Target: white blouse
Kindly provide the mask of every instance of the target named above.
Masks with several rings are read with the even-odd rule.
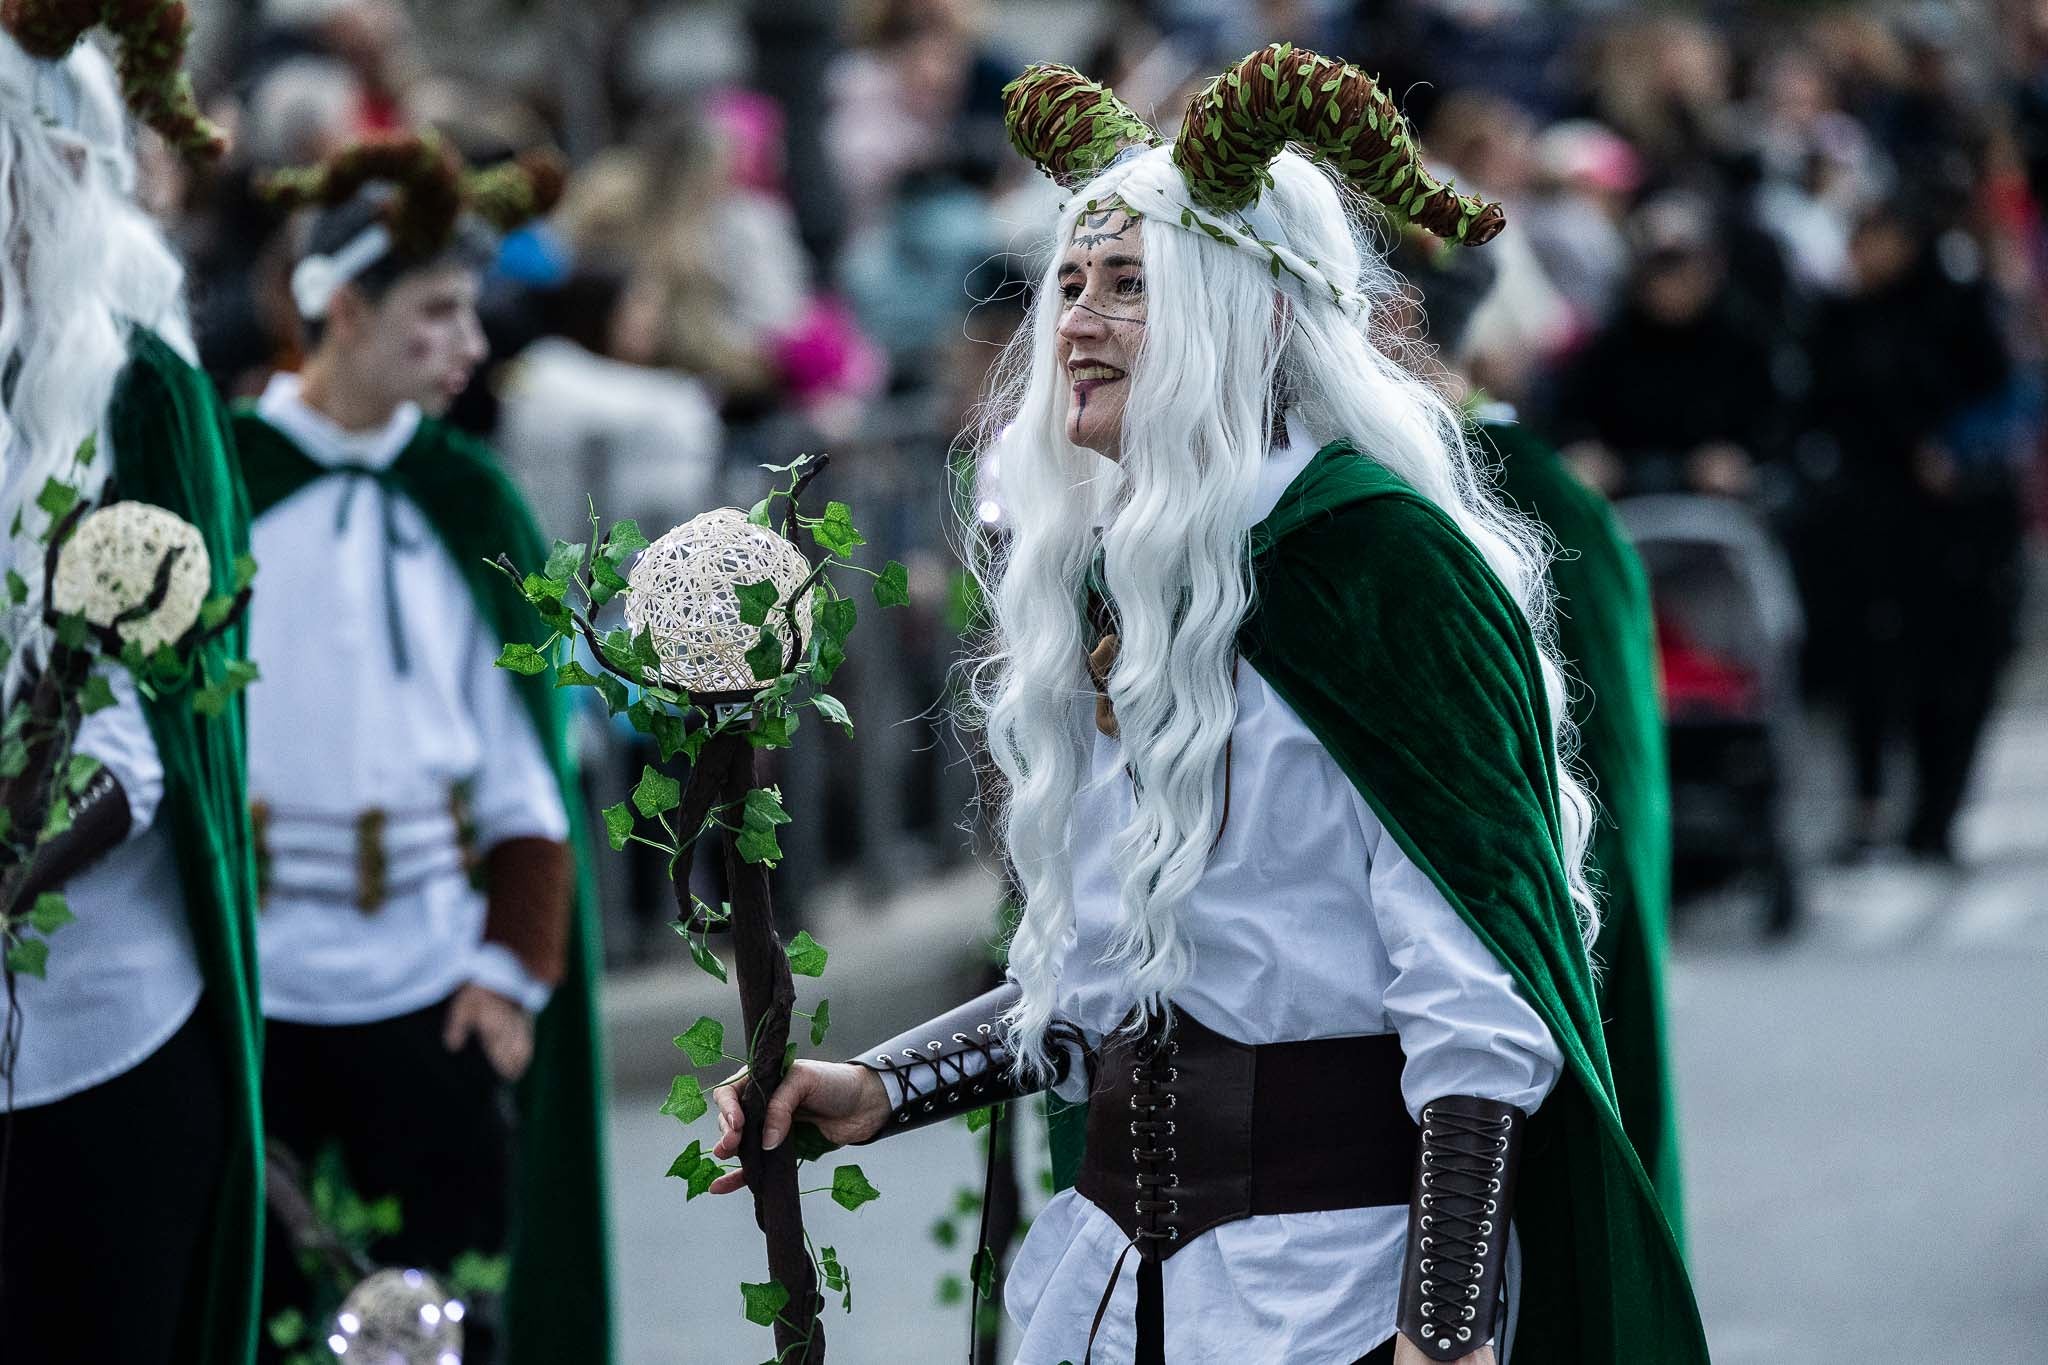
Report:
[[[478,849],[518,837],[567,838],[567,820],[557,780],[509,675],[494,666],[503,642],[491,637],[455,564],[415,504],[364,477],[317,480],[258,517],[251,533],[259,574],[250,610],[250,649],[263,674],[247,691],[251,799],[267,807],[267,895],[258,926],[265,1016],[309,1024],[353,1024],[395,1017],[435,1003],[472,980],[537,1010],[549,995],[505,946],[481,942],[486,903],[461,868],[449,793],[465,783]],[[377,431],[346,432],[302,402],[297,376],[279,375],[260,399],[257,413],[320,464],[389,468],[413,438],[421,415],[409,404]],[[372,808],[386,813],[383,843],[391,895],[371,914],[354,906],[356,820]],[[409,671],[398,672],[390,636],[384,571],[386,497],[397,533],[396,574]]]
[[[1411,1115],[1437,1096],[1466,1093],[1537,1109],[1561,1074],[1562,1053],[1509,974],[1390,835],[1310,731],[1247,663],[1238,672],[1229,822],[1179,920],[1195,954],[1193,972],[1172,1001],[1209,1028],[1248,1044],[1398,1032],[1406,1059],[1401,1090]],[[1181,1245],[1163,1266],[1167,1358],[1179,1364],[1285,1360],[1291,1365],[1349,1365],[1393,1334],[1408,1221],[1405,1206],[1252,1217],[1213,1229]],[[1127,1239],[1107,1213],[1072,1189],[1055,1197],[1034,1221],[1007,1277],[1005,1304],[1022,1333],[1018,1365],[1081,1361],[1097,1305]],[[1118,971],[1100,964],[1118,915],[1119,887],[1111,859],[1113,836],[1133,815],[1133,796],[1117,740],[1097,736],[1090,781],[1077,800],[1071,821],[1076,919],[1058,982],[1058,1015],[1079,1025],[1092,1045],[1127,1019],[1136,1002]],[[1136,1258],[1131,1257],[1094,1343],[1094,1361],[1116,1365],[1133,1359]],[[1272,456],[1257,516],[1264,516],[1316,452],[1305,433],[1290,425],[1288,445]]]

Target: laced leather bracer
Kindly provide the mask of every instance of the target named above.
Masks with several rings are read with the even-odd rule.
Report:
[[[1398,1330],[1434,1361],[1456,1361],[1494,1339],[1500,1320],[1510,1220],[1527,1114],[1514,1105],[1470,1096],[1448,1096],[1424,1105],[1399,1306]]]
[[[1012,1056],[999,1021],[1022,994],[1014,983],[1007,983],[852,1059],[856,1063],[878,1072],[893,1091],[891,1113],[876,1138],[936,1123],[979,1107],[1019,1099],[1062,1082],[1071,1066],[1071,1049],[1055,1046],[1053,1076],[1041,1082],[1018,1079],[1011,1070]],[[1080,1041],[1070,1026],[1054,1025],[1055,1042]]]

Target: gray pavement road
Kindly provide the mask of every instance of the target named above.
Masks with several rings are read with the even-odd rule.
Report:
[[[2040,1135],[2048,1122],[2048,651],[2033,651],[1997,724],[1961,838],[1964,871],[1939,871],[1902,862],[1814,873],[1810,923],[1789,945],[1757,944],[1748,912],[1731,901],[1698,907],[1680,927],[1671,976],[1671,1008],[1689,1187],[1692,1265],[1717,1365],[1938,1365],[2048,1361],[2048,1177]],[[625,1365],[747,1365],[771,1354],[764,1334],[741,1321],[737,1281],[762,1275],[758,1238],[742,1200],[685,1202],[661,1172],[690,1135],[655,1110],[661,1094],[641,1086],[613,1102],[614,1192]],[[918,1365],[961,1358],[965,1312],[935,1303],[937,1277],[961,1267],[927,1236],[934,1215],[975,1172],[973,1140],[957,1126],[882,1144],[854,1156],[885,1197],[851,1215],[818,1199],[817,1236],[840,1247],[855,1273],[855,1314],[833,1317],[831,1358],[840,1365]],[[915,973],[916,955],[886,947],[881,934],[849,955],[840,1040],[847,1044],[917,1015],[931,993]],[[1823,842],[1839,826],[1828,747],[1816,743],[1796,808],[1808,841]],[[972,897],[972,884],[953,886],[907,919],[928,926]],[[856,1020],[849,980],[874,981],[886,1007]],[[957,962],[979,926],[943,938],[938,966]]]

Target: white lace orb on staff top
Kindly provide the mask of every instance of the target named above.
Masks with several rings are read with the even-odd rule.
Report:
[[[82,519],[59,554],[51,600],[58,613],[80,615],[98,627],[114,626],[117,617],[149,601],[167,558],[170,562],[166,594],[152,611],[116,626],[120,638],[149,652],[180,639],[198,620],[211,583],[211,562],[201,532],[189,522],[162,507],[124,500],[96,510]]]
[[[465,1304],[446,1293],[433,1278],[417,1269],[385,1268],[362,1280],[347,1296],[332,1321],[326,1345],[337,1360],[367,1362],[371,1365],[460,1365],[463,1359]]]
[[[788,602],[811,572],[811,566],[787,538],[752,522],[737,508],[722,508],[700,514],[662,536],[643,552],[629,573],[624,599],[626,623],[633,633],[650,630],[665,680],[693,693],[748,693],[760,686],[744,656],[759,643],[760,627],[742,622],[736,588],[771,580],[779,598],[766,623],[786,653],[790,650]],[[808,648],[812,625],[809,601],[795,604],[798,653]]]

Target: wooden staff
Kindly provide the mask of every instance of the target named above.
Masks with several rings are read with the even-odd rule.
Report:
[[[826,1348],[821,1316],[823,1302],[803,1227],[795,1140],[788,1138],[773,1151],[762,1148],[762,1126],[767,1102],[782,1082],[795,993],[787,956],[775,927],[767,868],[740,858],[735,839],[727,839],[724,852],[735,973],[748,1045],[748,1079],[740,1091],[745,1115],[740,1151],[757,1223],[766,1240],[770,1277],[789,1291],[789,1301],[774,1323],[778,1361],[801,1365],[822,1365]],[[755,752],[746,727],[737,727],[708,739],[685,786],[680,813],[682,830],[696,830],[713,809],[738,808],[756,784]],[[689,888],[690,858],[677,860],[673,890],[680,910],[687,916],[694,914]]]

